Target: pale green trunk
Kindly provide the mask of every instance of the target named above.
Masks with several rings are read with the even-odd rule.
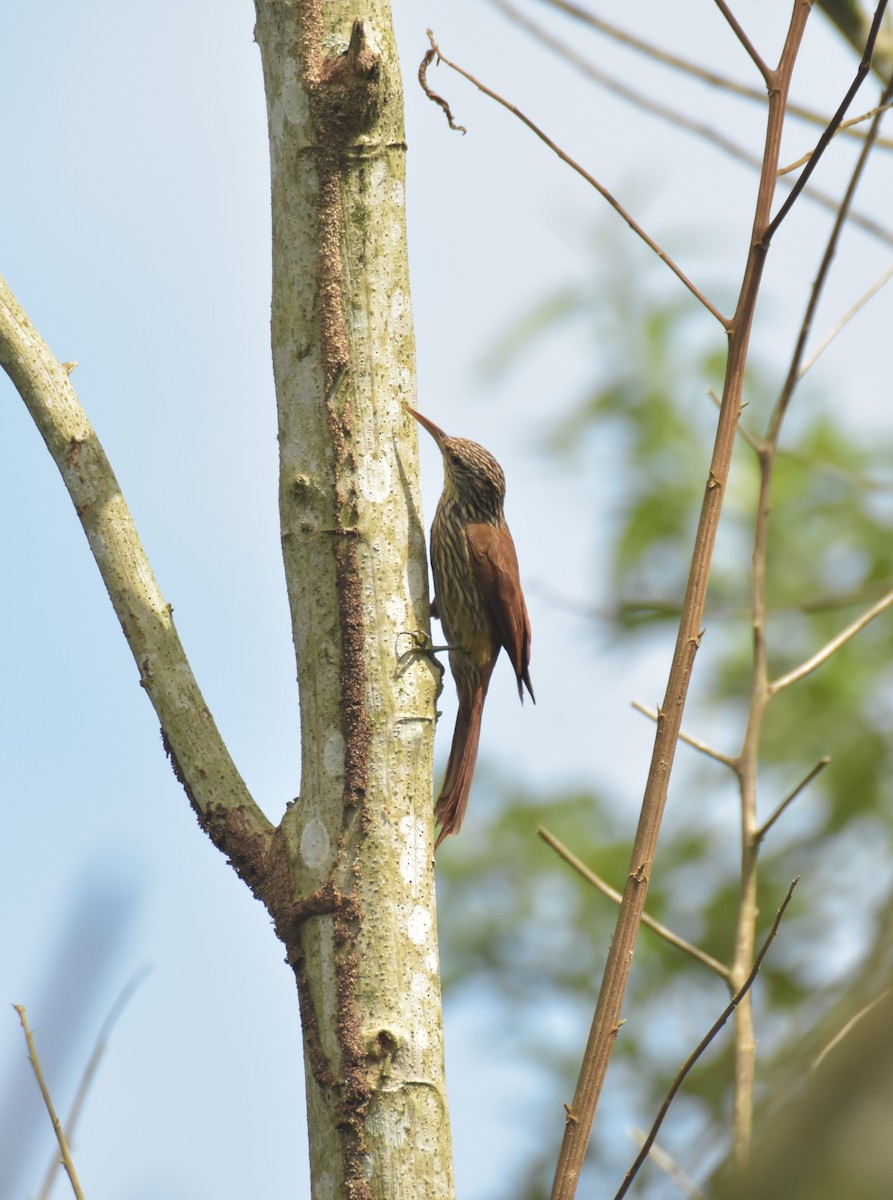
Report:
[[[416,435],[401,405],[415,402],[415,374],[406,247],[402,91],[388,5],[375,2],[365,8],[362,27],[354,27],[355,7],[257,0],[257,37],[262,52],[269,119],[273,218],[272,340],[279,413],[282,535],[300,687],[302,763],[301,794],[282,823],[294,910],[276,919],[298,977],[303,1018],[313,1195],[318,1200],[344,1196],[395,1200],[453,1196],[435,920],[430,780],[436,672],[425,659],[397,657],[411,646],[405,633],[428,625],[427,579],[416,467]]]

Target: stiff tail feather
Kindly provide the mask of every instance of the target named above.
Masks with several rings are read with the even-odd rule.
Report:
[[[469,702],[460,701],[449,759],[441,792],[435,808],[435,818],[441,827],[435,845],[435,851],[444,839],[459,832],[466,809],[478,752],[483,707],[490,676],[475,688]]]

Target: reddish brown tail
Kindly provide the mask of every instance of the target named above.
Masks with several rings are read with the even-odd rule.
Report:
[[[478,752],[483,707],[489,681],[489,674],[474,690],[469,702],[461,699],[443,786],[435,808],[435,817],[441,828],[435,844],[435,851],[444,839],[459,832],[466,809]]]

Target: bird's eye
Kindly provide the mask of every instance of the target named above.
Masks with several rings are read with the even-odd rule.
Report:
[[[452,465],[456,466],[460,466],[462,464],[462,460],[461,456],[457,453],[453,453],[451,456],[451,461]]]

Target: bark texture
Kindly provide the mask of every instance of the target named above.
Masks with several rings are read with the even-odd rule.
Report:
[[[257,36],[263,59],[270,134],[273,223],[272,337],[279,417],[282,534],[301,697],[302,792],[281,826],[282,891],[272,908],[299,985],[304,1034],[314,1197],[412,1197],[453,1195],[444,1077],[433,881],[430,792],[417,781],[430,779],[436,674],[424,659],[398,660],[409,632],[427,623],[427,578],[415,463],[415,434],[401,405],[414,402],[414,353],[406,253],[402,89],[387,4],[370,4],[357,21],[356,9],[336,3],[257,0]]]

